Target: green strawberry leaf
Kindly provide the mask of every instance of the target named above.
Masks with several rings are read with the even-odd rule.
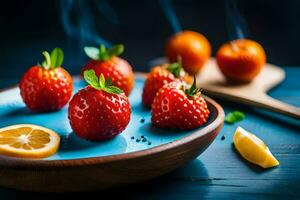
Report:
[[[87,56],[92,59],[94,60],[98,60],[99,58],[99,49],[95,47],[84,47],[84,50]]]
[[[117,56],[121,55],[124,51],[124,45],[120,44],[116,45],[108,49],[107,52],[110,57]]]
[[[44,57],[44,62],[43,60],[41,66],[47,69],[54,69],[61,66],[63,62],[64,58],[64,54],[61,48],[54,48],[51,53],[50,55],[49,52],[45,51],[42,52],[42,53]]]
[[[101,89],[101,87],[99,83],[98,77],[96,75],[94,70],[87,70],[85,71],[84,72],[84,78],[87,83],[96,89],[99,89],[97,90]]]
[[[104,91],[105,91],[112,94],[120,94],[124,92],[119,88],[115,86],[107,86],[109,87],[105,87]]]
[[[99,82],[100,88],[104,88],[106,84],[105,78],[103,74],[101,74],[99,78]]]
[[[109,59],[109,55],[108,55],[106,47],[102,44],[101,44],[99,48],[99,60],[103,60],[104,61]]]
[[[99,77],[99,79],[96,75],[94,70],[88,70],[84,71],[84,78],[89,85],[90,85],[94,88],[98,90],[102,90],[108,93],[113,94],[120,94],[124,92],[119,88],[115,86],[112,85],[112,81],[110,77],[106,80],[103,74],[102,73]]]
[[[106,80],[105,85],[105,87],[111,86],[112,84],[112,79],[110,77]]]
[[[54,48],[52,52],[51,53],[50,57],[51,61],[51,67],[49,68],[53,69],[61,66],[63,62],[64,58],[64,54],[62,49],[60,48]]]
[[[45,60],[42,62],[42,67],[47,68],[45,69],[50,69],[51,65],[51,61],[50,54],[46,51],[42,52],[43,55]]]
[[[100,44],[99,48],[93,47],[84,47],[84,50],[87,56],[92,59],[95,60],[105,61],[110,59],[110,58],[114,56],[118,56],[122,54],[124,50],[124,45],[120,44],[114,46],[110,48],[106,48],[103,44]]]
[[[181,72],[181,67],[179,63],[171,63],[173,64],[169,64],[167,68],[167,70],[174,74],[176,77],[179,77]]]
[[[182,71],[183,70],[182,65],[181,57],[180,56],[177,58],[177,62],[169,64],[167,68],[167,70],[171,72],[171,73],[175,75],[175,77],[179,77]]]
[[[235,111],[228,113],[225,118],[225,122],[231,124],[233,124],[239,121],[241,121],[245,118],[245,114],[243,112],[239,111]]]

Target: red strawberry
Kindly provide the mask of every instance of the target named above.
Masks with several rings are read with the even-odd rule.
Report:
[[[95,70],[88,70],[84,72],[84,78],[90,85],[76,93],[69,104],[68,117],[72,128],[77,135],[88,140],[102,140],[110,138],[122,132],[128,124],[130,120],[131,110],[129,102],[123,91],[117,87],[113,86],[110,78],[105,81],[104,75],[100,74],[99,80],[94,71]]]
[[[85,65],[82,70],[82,75],[85,70],[93,69],[98,77],[103,74],[106,79],[111,78],[113,84],[123,90],[127,96],[128,96],[133,88],[134,82],[134,75],[131,67],[129,63],[125,60],[117,56],[123,53],[124,49],[124,45],[117,45],[110,48],[106,49],[104,45],[100,45],[100,49],[93,47],[85,47],[84,49],[86,53],[91,59]]]
[[[208,109],[207,104],[203,97],[201,97],[200,91],[196,87],[196,80],[194,77],[194,82],[190,89],[185,89],[185,84],[182,82],[176,81],[168,84],[161,88],[157,94],[153,102],[152,107],[152,121],[153,125],[160,128],[173,129],[180,129],[184,130],[193,129],[199,127],[205,123],[208,119],[210,111]]]
[[[166,64],[159,66],[154,67],[149,74],[145,82],[143,90],[142,99],[143,105],[147,107],[151,107],[151,105],[156,95],[160,88],[164,86],[166,84],[178,79],[179,80],[183,80],[189,83],[192,83],[192,79],[183,69],[181,65],[181,61],[178,61],[180,62],[170,64]]]
[[[72,82],[72,78],[68,72],[61,67],[63,60],[64,55],[62,50],[60,48],[56,48],[51,52],[51,56],[47,51],[43,52],[44,57],[45,55],[45,60],[41,66],[37,65],[30,68],[23,76],[20,81],[19,85],[21,96],[24,102],[30,110],[40,112],[44,112],[57,110],[61,108],[68,103],[72,95],[73,86]]]

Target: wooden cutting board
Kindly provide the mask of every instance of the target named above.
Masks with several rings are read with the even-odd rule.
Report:
[[[198,86],[204,89],[204,93],[211,96],[214,96],[244,104],[267,109],[269,110],[300,119],[300,107],[293,106],[270,97],[267,93],[270,89],[274,87],[280,83],[285,79],[285,73],[280,67],[270,64],[266,64],[263,69],[261,73],[251,82],[247,84],[239,85],[232,85],[226,82],[226,80],[222,74],[219,70],[215,59],[211,58],[206,64],[202,72],[197,76]]]

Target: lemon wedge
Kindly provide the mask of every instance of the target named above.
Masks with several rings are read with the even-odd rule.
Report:
[[[279,165],[279,164],[278,160],[274,157],[265,143],[253,134],[240,127],[238,127],[235,132],[234,135],[233,142],[234,140],[234,145],[237,150],[242,156],[244,158],[250,162],[254,163],[264,168],[268,168],[273,167]]]
[[[26,158],[43,158],[48,157],[54,154],[57,150],[59,146],[60,142],[60,138],[58,134],[51,130],[43,127],[29,124],[21,124],[0,128],[0,154],[13,157]]]

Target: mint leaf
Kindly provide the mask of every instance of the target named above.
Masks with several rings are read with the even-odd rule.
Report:
[[[106,80],[103,74],[102,73],[99,77],[99,79],[96,75],[94,70],[88,70],[84,71],[84,78],[88,84],[92,86],[94,88],[98,90],[102,90],[108,93],[115,94],[120,94],[124,92],[119,88],[115,86],[112,85],[112,81],[110,77]]]
[[[95,60],[99,60],[99,49],[95,47],[84,47],[84,50],[87,56],[92,59]]]
[[[112,79],[109,77],[105,82],[105,87],[107,87],[112,85]]]
[[[84,78],[87,83],[96,89],[101,89],[101,87],[99,83],[98,77],[96,75],[94,70],[87,70],[85,71],[84,72]]]
[[[64,58],[64,54],[62,49],[60,48],[54,48],[52,52],[51,53],[50,57],[51,61],[51,69],[53,69],[61,66],[63,62]]]
[[[115,94],[120,94],[124,92],[119,88],[115,86],[107,86],[109,87],[105,87],[104,90],[105,91],[108,93]]]
[[[245,114],[243,112],[239,111],[235,111],[228,113],[225,118],[225,122],[231,124],[235,123],[239,121],[241,121],[245,118]]]
[[[100,88],[104,88],[106,84],[105,82],[105,78],[103,74],[101,74],[99,78],[99,82]]]

